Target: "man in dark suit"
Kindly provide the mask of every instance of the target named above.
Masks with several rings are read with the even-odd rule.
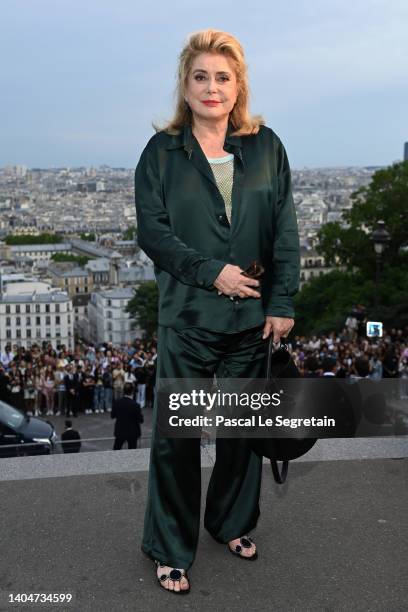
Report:
[[[120,450],[126,440],[130,449],[135,449],[137,446],[137,440],[141,435],[141,431],[140,424],[143,423],[143,415],[139,404],[133,399],[134,393],[134,387],[133,383],[125,383],[124,388],[124,394],[122,398],[114,402],[111,414],[111,418],[116,419],[114,431],[115,440],[113,450]]]
[[[64,377],[64,381],[66,397],[67,400],[66,405],[66,416],[72,416],[77,417],[79,406],[79,384],[76,375],[73,371],[73,366],[70,364],[66,366],[66,374]]]
[[[73,429],[72,428],[72,420],[66,420],[65,425],[66,429],[61,435],[62,444],[63,452],[68,453],[79,452],[81,447],[80,436],[79,432]]]

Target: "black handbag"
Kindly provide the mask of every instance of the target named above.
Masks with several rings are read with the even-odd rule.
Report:
[[[275,481],[279,484],[283,484],[287,477],[289,461],[305,454],[313,447],[318,438],[251,438],[251,447],[254,452],[260,456],[266,457],[270,460],[272,471]],[[276,380],[280,378],[300,378],[301,375],[286,345],[281,343],[279,348],[274,351],[273,340],[272,334],[269,341],[266,371],[266,380]],[[280,471],[277,461],[283,461],[282,466]]]

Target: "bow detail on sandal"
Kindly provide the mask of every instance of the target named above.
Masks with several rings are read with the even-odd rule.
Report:
[[[174,568],[167,573],[163,571],[163,573],[156,576],[160,586],[166,590],[176,594],[187,594],[190,590],[190,586],[187,587],[189,588],[183,589],[180,584],[180,590],[176,590],[167,588],[161,585],[167,580],[171,580],[175,582],[180,582],[183,577],[184,577],[189,581],[187,573],[185,569]],[[155,563],[157,568],[166,567],[166,564],[162,563],[155,559]]]
[[[247,549],[252,547],[254,542],[247,534],[239,538],[241,544],[236,544],[233,549],[228,543],[228,548],[233,555],[238,556],[243,559],[250,560],[255,560],[258,556],[257,550],[255,550],[254,554],[248,556],[243,554],[242,553],[243,548],[247,548]]]

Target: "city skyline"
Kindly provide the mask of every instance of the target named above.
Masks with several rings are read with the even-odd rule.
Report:
[[[91,167],[134,168],[147,141],[154,133],[151,122],[162,123],[171,116],[177,57],[188,34],[207,27],[222,29],[235,34],[243,44],[249,69],[252,114],[261,113],[270,127],[281,137],[293,168],[365,167],[389,165],[404,158],[404,143],[407,139],[405,113],[408,85],[403,78],[408,48],[405,32],[408,14],[408,6],[400,0],[357,0],[347,8],[338,0],[328,4],[318,0],[312,6],[304,0],[286,6],[261,0],[241,9],[228,0],[221,5],[210,0],[204,6],[182,0],[173,6],[160,2],[153,7],[139,7],[127,0],[118,3],[89,1],[83,6],[76,0],[55,3],[47,0],[26,3],[21,0],[6,0],[3,4],[3,31],[0,47],[3,56],[8,58],[3,67],[3,95],[0,101],[0,113],[3,120],[0,166],[23,165],[30,168]]]

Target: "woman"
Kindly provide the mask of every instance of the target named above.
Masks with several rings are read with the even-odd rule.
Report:
[[[45,398],[47,413],[46,411],[46,415],[53,415],[54,411],[54,404],[55,382],[55,372],[53,366],[49,364],[50,365],[46,365],[42,375],[41,388],[42,393]]]
[[[275,342],[287,336],[294,324],[293,299],[299,284],[299,241],[288,160],[280,138],[257,117],[251,117],[248,110],[248,82],[242,47],[236,38],[218,30],[206,30],[192,35],[182,51],[179,62],[176,113],[169,125],[151,138],[143,151],[135,172],[135,196],[139,245],[154,262],[159,291],[157,378],[211,378],[220,370],[229,377],[262,378],[265,372],[266,340],[272,333]],[[149,476],[149,492],[145,516],[142,550],[155,561],[160,586],[175,593],[189,593],[187,570],[194,560],[198,538],[201,488],[200,439],[159,437],[156,426],[157,407],[155,400]],[[246,560],[257,558],[256,545],[247,535],[258,521],[262,460],[251,450],[248,439],[236,439],[216,438],[216,459],[207,493],[204,526],[215,540],[228,546],[233,554]],[[254,259],[265,268],[263,282],[242,274]]]
[[[135,392],[137,381],[134,370],[134,369],[130,364],[126,366],[126,368],[124,376],[124,386],[127,382],[128,383],[132,384],[133,391]],[[134,400],[135,398],[135,393],[133,398]]]
[[[125,372],[121,361],[117,360],[117,361],[112,372],[113,386],[113,400],[116,401],[122,398],[125,379]]]

